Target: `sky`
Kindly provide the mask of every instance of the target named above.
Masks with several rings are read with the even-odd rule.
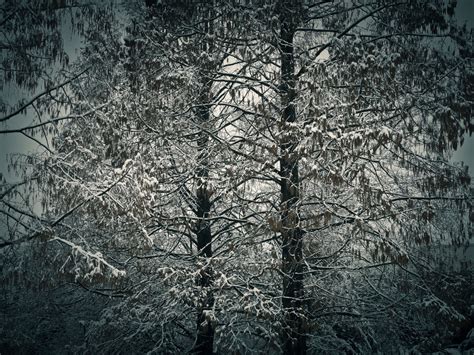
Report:
[[[15,181],[15,176],[8,172],[7,156],[17,153],[35,152],[39,147],[32,141],[19,134],[0,134],[0,173],[10,181]],[[474,177],[474,136],[466,135],[464,143],[453,155],[452,162],[464,162],[469,168],[470,175]],[[474,27],[474,0],[458,0],[458,4],[456,10],[456,15],[460,22],[465,22],[470,28]],[[64,45],[71,61],[77,57],[80,47],[80,38],[71,34],[70,28],[64,24]],[[13,102],[18,99],[19,94],[13,86],[6,85],[1,92],[3,100]],[[19,127],[32,121],[30,116],[17,117],[9,121],[9,127]],[[5,127],[0,124],[0,129]]]
[[[455,161],[462,161],[469,166],[469,170],[471,177],[474,177],[474,136],[465,135],[465,140],[463,146],[459,148],[453,155],[452,160]],[[474,27],[474,0],[458,0],[458,5],[456,9],[456,15],[461,22],[466,22],[467,25],[472,28]]]
[[[16,181],[14,173],[8,171],[8,157],[17,154],[23,154],[31,152],[42,151],[35,142],[19,133],[13,134],[0,134],[0,174],[7,178],[7,181]],[[63,36],[63,40],[64,48],[70,59],[71,64],[78,57],[81,46],[81,39],[77,34],[73,34],[70,24],[63,22],[61,31]],[[13,84],[7,83],[1,91],[2,100],[9,104],[15,104],[21,98],[28,100],[36,94],[34,93],[28,93],[26,94]],[[18,115],[8,121],[8,125],[0,124],[0,129],[11,129],[28,126],[33,120],[32,112],[28,111],[25,115]],[[50,68],[54,71],[56,68]]]

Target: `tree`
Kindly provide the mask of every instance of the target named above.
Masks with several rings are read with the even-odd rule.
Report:
[[[380,265],[405,262],[410,241],[422,241],[421,235],[436,234],[415,222],[419,215],[409,212],[414,206],[427,216],[436,206],[435,201],[452,201],[452,207],[461,206],[461,225],[465,225],[469,194],[469,177],[463,170],[450,168],[443,155],[450,146],[455,147],[464,133],[472,130],[470,88],[462,78],[469,76],[469,47],[449,20],[439,14],[452,13],[452,5],[441,3],[434,5],[420,2],[408,5],[389,2],[373,5],[362,5],[357,3],[333,4],[317,4],[269,2],[251,6],[247,15],[261,36],[248,52],[253,53],[249,77],[237,76],[256,92],[255,104],[245,105],[242,111],[267,121],[253,131],[242,131],[249,146],[263,148],[262,175],[271,176],[280,189],[279,217],[268,221],[281,236],[283,287],[283,313],[288,315],[284,321],[283,344],[287,352],[305,352],[305,322],[315,323],[305,310],[303,276],[317,273],[321,268],[319,260],[331,256],[303,255],[303,239],[307,240],[311,250],[312,239],[322,239],[321,232],[342,238],[341,248],[334,248],[337,255],[351,247],[364,261],[369,252]],[[421,72],[414,64],[415,57],[426,62]],[[455,125],[447,124],[442,112],[456,113],[448,119]],[[453,70],[467,73],[447,77]],[[445,190],[447,184],[460,187],[450,191]],[[406,218],[410,218],[416,228],[406,225]],[[447,48],[456,48],[453,56]],[[394,229],[396,238],[389,238]],[[378,266],[371,263],[361,267]],[[429,14],[420,18],[417,13]]]
[[[94,351],[125,351],[118,333],[125,335],[133,351],[192,351],[203,353],[232,348],[242,351],[297,353],[324,351],[383,351],[378,326],[388,314],[396,319],[390,327],[401,343],[406,330],[420,327],[421,320],[409,318],[435,304],[447,310],[443,317],[460,314],[429,280],[433,265],[425,260],[419,246],[436,242],[454,232],[461,243],[470,236],[470,199],[468,171],[450,165],[446,160],[472,126],[471,48],[467,31],[458,28],[452,16],[453,4],[442,2],[360,2],[256,1],[212,3],[204,2],[146,2],[129,6],[119,22],[102,21],[102,32],[92,27],[86,34],[87,43],[76,71],[88,70],[71,83],[69,95],[73,120],[61,124],[51,153],[40,158],[34,169],[49,205],[35,232],[7,245],[44,236],[49,242],[58,241],[73,251],[63,267],[80,284],[97,292],[121,293],[124,299],[102,312],[110,327],[99,321],[93,324],[88,336],[91,345],[116,335]],[[427,300],[416,308],[412,304],[418,297]]]
[[[305,311],[303,274],[317,273],[319,263],[311,262],[312,257],[303,255],[303,238],[311,247],[313,238],[321,238],[319,230],[336,237],[340,232],[346,246],[357,248],[357,235],[370,244],[363,249],[367,254],[375,245],[376,261],[404,264],[406,253],[398,243],[403,235],[419,240],[421,234],[434,238],[432,229],[417,223],[419,213],[409,213],[412,208],[431,211],[439,200],[447,200],[461,207],[461,226],[466,223],[469,177],[464,171],[448,167],[444,153],[451,147],[455,148],[465,132],[472,132],[472,98],[464,78],[469,76],[469,46],[446,14],[452,14],[452,4],[416,2],[405,5],[388,1],[370,5],[348,2],[336,5],[329,3],[313,4],[280,1],[267,3],[266,11],[277,16],[268,31],[268,46],[275,46],[278,50],[273,62],[279,69],[272,96],[281,100],[278,110],[267,114],[281,116],[280,124],[270,125],[268,136],[276,137],[267,144],[267,151],[278,150],[266,161],[279,163],[278,183],[281,189],[280,216],[277,228],[281,235],[283,286],[283,307],[288,315],[285,321],[288,332],[282,337],[286,353],[305,353],[305,320],[312,317]],[[261,65],[260,78],[267,78],[270,66]],[[264,47],[256,56],[263,57],[268,48]],[[405,218],[409,218],[416,227],[407,226]],[[394,237],[388,238],[395,225],[397,231]],[[446,191],[447,185],[458,187]],[[280,32],[275,28],[279,22]]]
[[[65,2],[39,1],[32,3],[6,1],[0,6],[2,29],[2,69],[0,79],[3,92],[10,95],[1,96],[0,111],[2,113],[0,134],[19,137],[19,142],[30,142],[38,146],[39,150],[51,153],[50,146],[51,136],[59,123],[65,120],[76,118],[66,114],[70,100],[68,96],[68,86],[88,70],[83,68],[77,72],[71,72],[68,53],[64,47],[64,36],[81,35],[84,31],[93,27],[99,31],[102,17],[111,12],[111,3],[104,3],[100,6],[78,1]],[[34,204],[32,191],[38,177],[30,174],[35,156],[24,157],[20,154],[10,159],[11,176],[0,176],[2,192],[1,197],[2,232],[9,233],[1,242],[2,247],[20,243],[29,238],[20,235],[33,232],[38,225],[38,220],[35,216],[40,207]],[[15,182],[20,177],[24,179]]]
[[[214,113],[229,84],[215,84],[216,69],[229,55],[224,46],[224,38],[214,37],[226,23],[226,16],[214,16],[214,7],[198,4],[196,9],[169,4],[165,7],[148,8],[142,5],[131,9],[127,36],[122,41],[121,34],[112,27],[100,34],[94,31],[89,34],[90,45],[84,49],[84,66],[92,68],[73,85],[73,92],[78,100],[73,110],[78,113],[93,107],[85,121],[80,119],[65,123],[56,142],[56,154],[48,157],[41,167],[40,174],[47,183],[48,191],[45,196],[54,196],[52,214],[62,216],[73,210],[63,222],[70,220],[68,238],[60,237],[62,243],[81,244],[80,250],[99,249],[132,273],[130,284],[146,285],[130,292],[152,294],[166,311],[161,324],[165,331],[159,346],[177,349],[190,343],[182,341],[183,336],[192,338],[194,351],[207,353],[213,347],[216,316],[214,303],[227,303],[226,298],[235,296],[234,286],[226,284],[214,285],[214,274],[225,276],[217,265],[227,261],[220,254],[234,247],[236,233],[251,223],[240,216],[247,211],[239,211],[235,203],[229,205],[225,192],[241,185],[242,176],[222,181],[215,178],[230,165],[227,150],[220,151],[219,136],[228,123],[224,120],[232,114],[220,111],[218,117]],[[197,312],[196,333],[190,330],[188,312]],[[99,264],[112,269],[112,275],[121,275],[101,258],[97,258]],[[58,234],[66,234],[59,228],[48,237],[59,241]],[[72,271],[82,264],[79,258],[70,261]],[[238,286],[239,293],[252,287],[244,283]],[[154,282],[150,281],[149,269],[155,270]],[[105,212],[116,218],[104,219],[100,216]],[[189,28],[195,30],[199,35],[188,36]],[[171,264],[165,263],[170,256],[177,259]],[[212,259],[213,248],[221,251]],[[78,216],[84,227],[76,226]],[[157,260],[145,264],[143,258]],[[210,152],[216,152],[215,160],[210,158]],[[90,275],[85,263],[84,274]],[[152,346],[148,340],[141,346]],[[169,279],[180,283],[176,286]],[[215,42],[223,44],[217,48]]]

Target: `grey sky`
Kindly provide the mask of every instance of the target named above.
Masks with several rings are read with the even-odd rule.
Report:
[[[462,161],[469,166],[469,171],[472,177],[474,174],[474,136],[465,135],[465,140],[463,146],[459,148],[453,155],[452,160],[455,161]],[[470,28],[474,28],[474,0],[458,0],[458,5],[456,9],[456,15],[460,21],[465,22]]]
[[[24,154],[43,150],[37,143],[19,133],[12,133],[10,134],[0,134],[0,173],[7,178],[7,181],[15,181],[15,175],[8,171],[8,160],[12,155],[19,154]],[[77,59],[81,45],[81,38],[77,35],[73,34],[70,23],[65,22],[62,25],[64,48],[71,62]],[[12,83],[7,83],[1,91],[2,100],[10,105],[14,105],[19,99],[23,98],[27,100],[35,94],[23,91]],[[12,129],[27,126],[34,121],[34,113],[30,108],[25,115],[18,115],[4,123],[0,123],[0,128],[7,128]],[[54,67],[50,69],[54,72]]]
[[[26,138],[20,134],[0,135],[0,172],[10,180],[14,180],[14,176],[7,171],[7,155],[14,153],[25,153],[35,151],[39,147],[31,140]],[[471,176],[474,176],[474,136],[470,136],[466,135],[464,144],[453,155],[451,160],[459,162],[461,161],[468,165]],[[471,29],[474,25],[474,0],[458,0],[458,5],[456,9],[456,15],[461,22],[465,22]],[[64,46],[72,62],[77,57],[80,47],[80,38],[72,34],[69,24],[64,24]],[[21,91],[17,91],[14,86],[6,85],[1,92],[3,100],[9,102],[13,102],[22,96]],[[17,127],[32,121],[32,117],[27,114],[26,116],[18,116],[8,122],[9,127]]]

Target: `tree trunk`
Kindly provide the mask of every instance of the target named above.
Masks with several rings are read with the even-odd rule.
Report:
[[[213,309],[214,299],[211,288],[213,280],[212,272],[212,268],[208,266],[208,259],[212,257],[212,238],[211,227],[208,219],[211,206],[209,186],[207,181],[209,174],[208,147],[209,136],[203,128],[200,133],[198,140],[198,147],[199,151],[198,160],[198,167],[196,172],[197,182],[196,200],[197,204],[197,216],[199,219],[196,225],[196,231],[198,255],[204,259],[204,266],[196,283],[203,289],[204,296],[197,310],[197,333],[196,342],[193,351],[198,354],[213,354],[213,348],[215,327],[207,312]],[[210,85],[206,82],[200,96],[200,105],[196,111],[200,125],[206,126],[210,117],[210,106],[206,104],[209,100]]]
[[[299,200],[299,189],[298,158],[295,149],[298,143],[288,135],[284,135],[284,137],[280,142],[280,170],[281,198],[280,215],[281,221],[282,251],[283,288],[282,303],[284,314],[283,345],[285,354],[306,354],[306,337],[304,323],[304,295],[302,249],[303,245],[303,233],[299,226],[298,206]],[[281,122],[283,130],[289,123],[296,122],[295,93],[295,66],[293,48],[293,39],[296,28],[296,19],[298,15],[297,1],[288,0],[280,2],[280,22],[281,80],[280,88],[283,111]]]
[[[215,69],[212,63],[202,63],[201,70],[201,90],[199,94],[198,106],[196,108],[196,115],[198,119],[198,123],[201,127],[197,143],[199,152],[198,159],[198,167],[196,172],[197,184],[196,201],[197,199],[197,214],[198,220],[196,231],[198,255],[204,259],[204,265],[201,271],[198,282],[204,293],[197,311],[197,337],[194,352],[200,354],[212,354],[215,331],[215,321],[209,317],[214,305],[214,297],[212,289],[213,279],[213,272],[212,268],[209,264],[212,257],[212,234],[209,219],[208,220],[212,203],[210,199],[212,192],[208,183],[209,173],[209,135],[207,130],[209,125],[212,96],[211,94],[212,82],[209,73]],[[204,40],[200,45],[200,50],[205,53],[213,51],[214,44],[212,39]],[[209,20],[204,22],[204,33],[213,34],[213,22]],[[214,11],[212,5],[207,8],[207,18],[212,20]]]

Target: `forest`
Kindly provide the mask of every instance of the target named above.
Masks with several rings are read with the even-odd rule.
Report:
[[[452,155],[474,131],[474,52],[472,27],[459,19],[459,4],[452,0],[38,0],[4,0],[0,4],[0,168],[0,354],[444,354],[471,354],[474,350],[474,292],[473,185],[468,165],[452,161]]]

